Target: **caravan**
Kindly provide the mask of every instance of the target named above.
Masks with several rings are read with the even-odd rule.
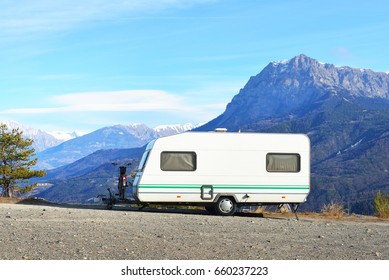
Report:
[[[305,202],[310,190],[310,141],[306,135],[296,134],[229,133],[222,130],[224,132],[188,132],[160,138],[152,141],[147,145],[134,180],[132,190],[132,195],[138,203],[156,203],[202,205],[210,212],[221,215],[233,215],[237,207],[246,205],[291,204],[296,212],[300,203]]]

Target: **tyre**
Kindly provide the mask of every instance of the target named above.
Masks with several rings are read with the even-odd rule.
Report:
[[[236,212],[237,206],[234,199],[229,197],[221,197],[217,202],[215,206],[215,210],[216,214],[224,216],[230,216],[234,214]]]

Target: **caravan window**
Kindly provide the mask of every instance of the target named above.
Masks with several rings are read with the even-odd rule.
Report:
[[[196,169],[196,161],[197,161],[195,152],[167,152],[167,151],[161,153],[161,159],[160,166],[161,170],[166,171],[195,171]]]
[[[274,153],[270,153],[266,155],[266,170],[269,172],[300,172],[300,155],[298,154],[290,154]]]

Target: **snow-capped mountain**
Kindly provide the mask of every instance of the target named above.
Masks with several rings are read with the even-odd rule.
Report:
[[[63,142],[66,141],[79,137],[86,134],[78,131],[69,132],[59,131],[51,131],[47,133],[51,135],[55,138]]]
[[[182,125],[180,124],[166,125],[162,125],[158,126],[153,129],[158,137],[161,137],[176,134],[191,130],[198,127],[190,123],[187,123]]]
[[[179,125],[165,125],[159,126],[153,129],[143,124],[139,124],[121,125],[117,125],[106,127],[100,129],[73,139],[64,142],[57,146],[48,149],[41,152],[37,155],[39,159],[37,166],[40,168],[51,169],[71,163],[96,151],[103,149],[125,149],[143,146],[152,140],[161,137],[175,134],[190,130],[195,127],[191,124]]]
[[[6,121],[0,121],[0,123],[6,124],[9,129],[14,129],[18,128],[23,132],[23,136],[34,140],[33,147],[38,153],[42,152],[47,149],[53,148],[67,141],[86,135],[88,133],[77,131],[70,132],[58,131],[45,131],[40,129],[29,127],[12,120],[8,120]],[[144,124],[138,123],[126,125],[114,125],[115,129],[123,130],[118,132],[119,135],[125,135],[127,134],[132,135],[141,140],[142,144],[152,140],[152,139],[175,134],[190,130],[198,126],[189,123],[185,124],[161,125],[154,128],[150,128]],[[107,145],[111,148],[115,148],[115,144],[106,144],[101,141],[99,143],[98,138],[92,146],[93,148],[106,148]],[[104,129],[105,133],[110,134],[108,127]]]
[[[48,148],[53,147],[63,142],[63,140],[55,137],[44,131],[40,129],[33,128],[26,126],[14,121],[6,120],[8,121],[0,121],[2,123],[6,125],[7,125],[8,129],[15,129],[19,128],[19,130],[23,132],[23,136],[34,140],[32,147],[38,152],[42,151]]]

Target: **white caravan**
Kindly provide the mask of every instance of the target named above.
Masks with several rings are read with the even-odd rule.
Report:
[[[299,204],[305,202],[310,190],[310,141],[306,135],[298,134],[273,134],[216,132],[188,132],[156,139],[147,145],[133,183],[132,193],[137,202],[145,204],[156,203],[203,205],[209,212],[221,215],[233,215],[237,208],[244,205],[291,204],[295,213]]]

